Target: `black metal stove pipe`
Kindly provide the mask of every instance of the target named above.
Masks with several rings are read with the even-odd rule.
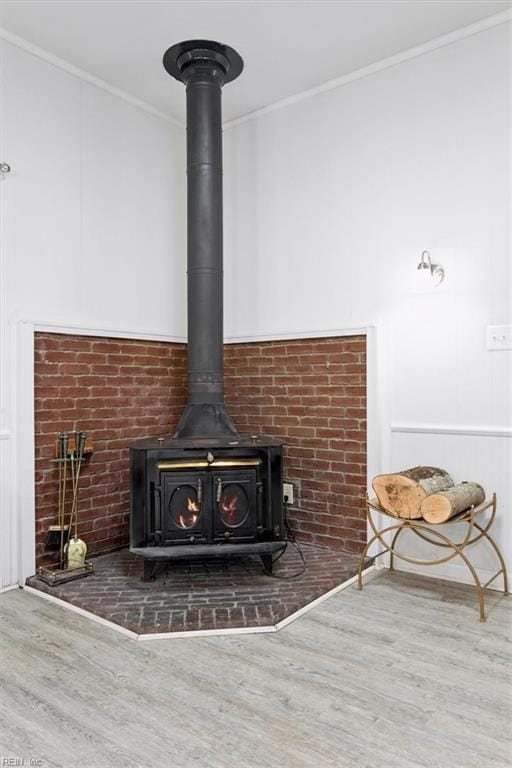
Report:
[[[237,436],[238,432],[226,410],[224,401],[223,326],[223,225],[221,87],[239,75],[244,63],[233,49],[215,42],[198,40],[181,43],[170,48],[164,56],[164,68],[174,77],[186,84],[187,106],[187,157],[188,317],[188,403],[178,425],[175,437],[224,437]]]

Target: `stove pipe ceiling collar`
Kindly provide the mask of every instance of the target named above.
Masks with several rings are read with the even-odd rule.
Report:
[[[235,50],[218,42],[203,40],[192,40],[176,44],[167,50],[163,58],[163,65],[167,72],[186,86],[187,110],[187,282],[188,304],[188,401],[177,428],[174,438],[224,438],[239,435],[225,407],[224,396],[223,325],[223,218],[221,87],[239,76],[243,68],[243,61]]]

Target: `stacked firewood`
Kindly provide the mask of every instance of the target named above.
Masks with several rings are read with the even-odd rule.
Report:
[[[444,470],[436,467],[419,466],[396,473],[379,475],[373,479],[372,485],[380,505],[391,516],[408,519],[423,519],[432,524],[442,523],[470,508],[481,504],[485,498],[485,491],[480,484],[473,482],[463,482],[456,485],[450,474]]]

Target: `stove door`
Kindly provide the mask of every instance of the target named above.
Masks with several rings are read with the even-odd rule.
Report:
[[[258,520],[257,497],[257,470],[230,471],[217,471],[213,476],[214,510],[213,520],[215,541],[247,542],[256,541]]]
[[[169,472],[161,474],[162,503],[162,522],[164,545],[168,545],[180,543],[206,543],[209,538],[209,516],[207,510],[211,509],[211,491],[210,480],[206,472],[199,472],[194,474]]]

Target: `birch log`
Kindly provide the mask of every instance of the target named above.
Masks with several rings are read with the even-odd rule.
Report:
[[[454,482],[450,475],[443,469],[433,467],[419,466],[396,473],[379,475],[373,479],[372,486],[383,509],[393,516],[408,519],[422,518],[421,505],[426,497],[454,486]]]
[[[485,498],[485,492],[481,485],[473,482],[465,482],[453,487],[427,497],[422,503],[421,508],[422,515],[425,520],[432,524],[437,524],[445,522],[454,516],[473,506],[481,504]]]

